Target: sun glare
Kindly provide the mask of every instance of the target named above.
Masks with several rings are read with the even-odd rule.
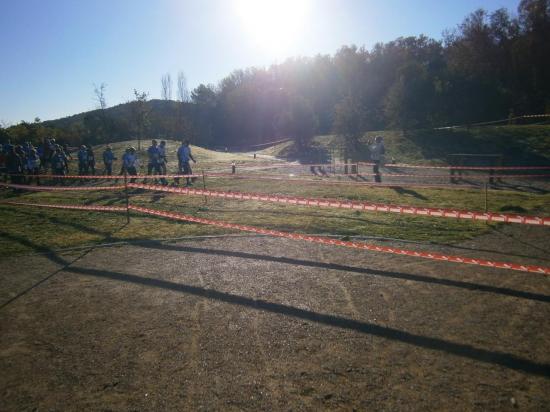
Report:
[[[283,57],[283,55],[298,38],[303,33],[303,29],[310,6],[310,0],[235,0],[235,6],[236,12],[241,20],[245,31],[252,41],[267,52],[274,54],[278,57]]]

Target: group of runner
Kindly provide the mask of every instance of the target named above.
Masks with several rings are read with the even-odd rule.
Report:
[[[152,140],[151,144],[147,150],[147,156],[148,160],[147,167],[147,175],[154,176],[159,176],[160,183],[168,186],[168,182],[165,176],[167,173],[167,153],[166,142],[163,140],[158,144],[157,140]],[[177,151],[178,168],[177,174],[189,176],[192,175],[192,170],[190,165],[190,161],[197,162],[192,154],[188,139],[184,140]],[[127,173],[129,175],[136,176],[140,165],[135,147],[128,147],[122,157],[122,163],[121,174]],[[113,159],[110,147],[108,147],[104,153],[104,159]],[[186,177],[186,185],[191,187],[193,179],[190,177]],[[175,185],[179,184],[180,180],[177,176],[174,180]],[[136,180],[132,177],[131,182]],[[157,178],[154,183],[158,183]]]
[[[68,170],[68,163],[71,158],[67,146],[62,146],[53,139],[44,139],[43,143],[35,148],[30,141],[22,144],[14,145],[10,141],[0,146],[0,170],[9,175],[11,182],[16,184],[29,183],[35,178],[38,185],[40,172],[47,172],[50,167],[53,174],[65,174]]]
[[[32,179],[36,179],[36,183],[40,184],[39,176],[50,171],[52,175],[63,176],[69,174],[69,162],[72,158],[67,146],[64,147],[56,143],[54,139],[44,139],[44,143],[35,148],[30,142],[26,142],[22,145],[14,145],[9,142],[0,146],[0,171],[9,176],[12,183],[18,184],[31,183]],[[154,176],[158,175],[161,183],[167,186],[168,182],[164,176],[167,174],[167,148],[164,140],[159,143],[153,139],[151,145],[147,150],[147,174]],[[76,155],[78,162],[78,172],[80,176],[96,174],[96,164],[94,152],[90,145],[82,145],[78,150]],[[188,140],[184,140],[177,151],[178,167],[177,174],[192,175],[190,161],[196,162],[191,152]],[[133,176],[137,176],[140,165],[136,149],[128,146],[122,157],[122,164],[119,175],[127,174]],[[109,176],[113,175],[113,163],[117,158],[109,144],[103,152],[102,156],[104,165],[103,174]],[[192,178],[186,177],[187,185],[192,185]],[[179,184],[179,178],[174,178],[174,184]],[[156,177],[154,183],[158,183]]]

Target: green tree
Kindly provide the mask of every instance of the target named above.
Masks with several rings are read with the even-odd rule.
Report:
[[[416,62],[412,62],[400,68],[397,80],[389,90],[386,100],[385,112],[391,126],[396,126],[404,129],[421,128],[432,125],[430,121],[434,111],[437,110],[434,104],[436,96],[434,81],[430,76],[426,67]]]
[[[313,111],[310,103],[304,98],[300,96],[292,96],[288,106],[279,119],[279,129],[283,134],[292,138],[295,142],[299,150],[303,152],[310,146],[311,140],[317,129],[317,119]]]
[[[347,148],[351,150],[357,148],[360,138],[367,129],[366,123],[367,119],[366,110],[359,99],[352,96],[348,95],[335,105],[334,131],[343,138]]]

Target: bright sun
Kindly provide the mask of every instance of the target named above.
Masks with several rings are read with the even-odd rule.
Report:
[[[236,11],[242,21],[243,27],[251,39],[260,47],[267,52],[272,53],[280,57],[287,51],[292,43],[300,35],[310,8],[310,0],[234,0]]]

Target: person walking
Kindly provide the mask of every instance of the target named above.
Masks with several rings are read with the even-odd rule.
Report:
[[[95,175],[96,171],[95,168],[95,156],[91,145],[88,145],[87,147],[88,163],[88,168],[92,175]]]
[[[373,165],[374,181],[380,183],[381,181],[381,177],[379,169],[382,160],[385,153],[385,149],[382,136],[376,136],[374,143],[369,146],[371,161],[375,164]]]
[[[148,159],[147,175],[151,175],[153,173],[157,175],[161,174],[160,163],[161,156],[157,141],[153,139],[151,146],[147,149]],[[155,177],[154,183],[158,185],[158,181]],[[148,179],[144,179],[145,183]]]
[[[37,185],[40,185],[40,181],[39,177],[41,161],[36,149],[31,149],[27,158],[27,169],[29,177],[28,178],[28,184],[30,184],[32,180],[32,176],[35,176]]]
[[[68,175],[69,173],[69,158],[73,159],[72,158],[65,148],[61,145],[60,144],[56,144],[56,149],[61,155],[64,161],[64,166],[65,174]]]
[[[112,167],[114,160],[118,160],[117,159],[114,155],[114,154],[110,145],[108,145],[104,151],[102,157],[103,157],[104,167],[104,174],[110,176],[112,175]]]
[[[178,174],[188,175],[187,176],[192,175],[192,170],[190,164],[190,159],[195,163],[197,162],[192,155],[191,150],[189,143],[189,140],[184,140],[179,148],[177,152],[178,162]],[[186,186],[192,186],[192,178],[186,177]],[[179,178],[175,179],[176,184],[179,184]]]
[[[21,172],[24,175],[28,174],[27,173],[27,156],[23,146],[19,145],[15,145],[15,151],[21,160],[22,165]],[[26,180],[24,176],[20,176],[22,177],[19,179],[20,183],[25,183]]]
[[[50,159],[52,170],[52,175],[65,176],[67,158],[60,146],[59,148],[55,148]],[[63,177],[58,177],[54,180],[57,182],[62,182]]]
[[[88,160],[88,151],[86,146],[82,145],[79,150],[77,156],[78,156],[79,174],[79,175],[83,176],[88,174],[88,169],[89,165]]]
[[[3,145],[0,145],[0,173],[3,177],[4,182],[7,182],[8,177],[7,175],[6,160],[7,154],[5,150]]]
[[[161,175],[166,175],[167,173],[167,166],[166,141],[162,140],[158,148],[159,148],[160,160],[159,164],[160,172]],[[168,182],[165,177],[160,178],[162,185],[166,185],[169,183]]]
[[[10,177],[11,184],[20,184],[23,178],[22,173],[23,175],[23,160],[17,152],[14,146],[11,146],[11,148],[7,155],[5,163],[7,172]]]
[[[138,159],[136,153],[135,147],[128,147],[122,157],[122,164],[121,175],[125,173],[130,174],[128,175],[136,176],[137,174]],[[134,183],[136,178],[132,178],[129,183]]]

